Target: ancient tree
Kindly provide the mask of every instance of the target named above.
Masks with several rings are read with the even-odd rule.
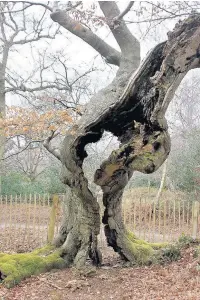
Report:
[[[113,64],[119,67],[113,82],[97,93],[88,104],[85,113],[74,127],[73,133],[67,133],[60,151],[50,146],[51,138],[46,141],[45,146],[61,160],[63,166],[62,171],[63,182],[67,185],[65,212],[60,232],[55,241],[56,246],[61,247],[62,254],[68,265],[73,263],[78,267],[82,267],[89,255],[95,265],[101,264],[101,257],[97,243],[97,237],[100,227],[99,207],[96,199],[88,187],[88,182],[82,168],[83,162],[87,154],[84,148],[88,143],[97,142],[101,137],[104,131],[108,131],[118,138],[120,145],[101,165],[100,169],[96,170],[94,182],[101,187],[103,192],[103,203],[105,207],[103,222],[108,244],[126,260],[134,263],[137,251],[149,251],[146,245],[142,246],[126,229],[122,220],[121,205],[123,190],[135,170],[145,173],[151,173],[158,169],[166,159],[170,151],[170,139],[165,114],[168,106],[173,97],[174,93],[184,76],[189,70],[200,66],[199,57],[200,33],[200,14],[194,14],[176,25],[173,31],[168,33],[168,40],[155,47],[140,66],[140,46],[138,41],[131,33],[123,20],[124,13],[120,12],[115,2],[100,1],[99,4],[109,27],[121,50],[120,53],[107,44],[89,29],[72,18],[66,11],[57,9],[53,11],[50,7],[52,20],[83,40],[91,46],[103,56],[109,64]]]

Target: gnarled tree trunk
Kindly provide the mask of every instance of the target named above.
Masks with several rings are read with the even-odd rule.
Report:
[[[100,229],[99,206],[96,200],[88,188],[88,183],[86,178],[84,177],[82,169],[77,166],[74,166],[73,173],[64,168],[65,172],[63,175],[63,182],[68,185],[66,195],[64,206],[64,212],[62,224],[59,233],[54,242],[57,247],[61,247],[62,251],[62,256],[66,261],[68,266],[75,262],[76,267],[80,268],[85,265],[86,260],[89,255],[93,263],[97,266],[101,264],[101,254],[97,246],[97,236],[99,233]]]
[[[77,125],[75,134],[67,135],[64,140],[61,152],[61,160],[63,164],[63,173],[64,181],[68,186],[70,191],[67,197],[68,205],[68,211],[66,215],[57,240],[57,245],[62,245],[63,252],[67,260],[74,262],[79,267],[83,265],[89,253],[96,264],[100,262],[99,253],[97,246],[97,235],[99,231],[99,209],[96,200],[88,188],[88,184],[82,169],[83,160],[87,155],[84,149],[86,144],[98,141],[101,137],[104,130],[109,131],[117,137],[121,143],[118,150],[112,152],[109,158],[105,160],[95,174],[95,183],[102,187],[103,195],[103,201],[105,208],[103,219],[108,244],[125,259],[132,262],[136,260],[136,252],[149,250],[141,247],[127,231],[122,221],[121,204],[123,191],[133,172],[138,171],[145,173],[152,173],[160,167],[167,157],[170,151],[170,139],[165,114],[167,108],[173,97],[174,92],[187,72],[193,68],[199,67],[200,25],[200,15],[195,15],[176,25],[174,31],[169,33],[168,40],[155,47],[137,71],[134,73],[139,60],[139,45],[137,41],[131,34],[123,22],[116,28],[110,27],[122,51],[119,69],[113,82],[94,96],[88,104],[86,112]],[[113,2],[100,2],[101,9],[109,20],[120,13]],[[59,11],[53,14],[52,18],[59,22]],[[66,21],[62,19],[61,26]]]

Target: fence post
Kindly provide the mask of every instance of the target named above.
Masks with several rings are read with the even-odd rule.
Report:
[[[192,236],[193,238],[197,238],[198,228],[198,224],[199,208],[199,202],[197,201],[196,200],[193,204],[193,217],[192,232]]]
[[[53,241],[55,228],[56,218],[56,216],[58,208],[59,199],[58,195],[54,195],[53,197],[53,201],[52,206],[50,217],[48,229],[48,233],[47,238],[48,243],[51,243]]]

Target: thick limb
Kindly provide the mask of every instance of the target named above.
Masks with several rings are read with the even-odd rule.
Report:
[[[133,263],[138,262],[145,262],[148,258],[152,250],[153,249],[146,244],[142,244],[129,233],[124,226],[122,218],[122,199],[123,191],[131,176],[134,170],[140,171],[144,173],[150,173],[156,170],[163,162],[166,158],[170,150],[170,140],[167,132],[157,132],[152,134],[144,139],[140,128],[134,130],[134,138],[127,143],[122,145],[117,151],[113,151],[108,159],[102,164],[100,169],[96,171],[95,178],[95,183],[101,186],[103,193],[103,201],[105,208],[103,219],[103,222],[105,226],[105,234],[107,239],[108,245],[113,247],[113,249],[121,255],[121,257]]]

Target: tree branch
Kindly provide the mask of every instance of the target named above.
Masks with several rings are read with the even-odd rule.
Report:
[[[133,5],[135,1],[131,1],[128,5],[123,12],[121,12],[118,16],[113,19],[113,21],[115,24],[115,25],[119,24],[119,21],[129,12]]]
[[[19,87],[15,87],[7,88],[5,91],[5,93],[18,91],[27,92],[33,92],[40,91],[48,89],[52,89],[54,88],[61,91],[67,91],[65,90],[69,91],[70,89],[70,88],[66,86],[64,87],[60,87],[57,85],[53,84],[49,84],[49,85],[42,86],[42,85],[38,87],[33,88],[29,88],[24,85],[22,85]]]
[[[5,34],[4,23],[4,19],[5,19],[2,13],[0,13],[0,25],[1,29],[2,39],[4,42],[7,42],[7,39]]]
[[[53,10],[53,8],[52,8],[46,4],[45,4],[42,2],[34,2],[30,1],[32,2],[28,1],[26,1],[22,3],[26,3],[31,5],[29,6],[33,5],[37,5],[42,6],[48,10],[52,12]]]
[[[92,47],[104,57],[108,63],[113,64],[119,66],[120,62],[121,54],[115,49],[109,45],[94,33],[90,30],[81,24],[70,17],[65,11],[59,10],[58,11],[51,13],[51,17],[53,21],[58,23],[73,34],[80,38]]]
[[[45,148],[59,160],[61,160],[60,152],[59,149],[58,149],[54,147],[50,144],[51,140],[57,135],[59,134],[55,134],[55,131],[52,131],[52,134],[44,140],[43,145]]]
[[[26,6],[21,9],[17,10],[13,10],[12,13],[16,13],[21,12],[25,10],[30,7],[31,7],[31,5],[27,5],[29,6]],[[3,11],[0,13],[6,14],[10,14],[10,11]],[[24,3],[26,2],[21,2]]]
[[[43,38],[54,39],[55,37],[56,36],[44,35],[39,35],[35,38],[29,39],[28,40],[24,39],[25,40],[14,41],[13,44],[18,45],[22,45],[28,43],[34,42],[39,40]]]
[[[135,61],[135,67],[136,69],[139,65],[140,61],[140,44],[138,41],[132,34],[123,20],[119,21],[117,26],[113,26],[113,24],[114,20],[120,17],[120,19],[125,15],[126,11],[120,13],[120,11],[117,5],[114,1],[99,1],[99,4],[102,11],[107,20],[107,24],[112,32],[122,52],[122,56],[127,59],[131,61]],[[129,9],[130,5],[129,6],[126,10]]]
[[[24,148],[19,151],[15,153],[13,153],[9,155],[8,156],[1,159],[1,160],[5,160],[11,157],[19,154],[26,150],[30,145],[32,143],[39,142],[43,142],[43,140],[32,140],[34,141],[30,141]]]

